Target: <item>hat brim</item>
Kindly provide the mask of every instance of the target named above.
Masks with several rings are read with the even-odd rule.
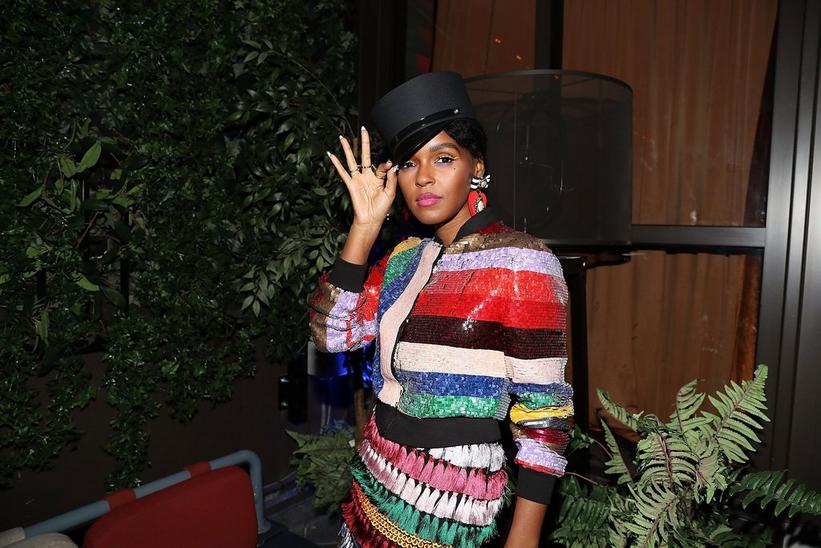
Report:
[[[400,142],[396,144],[390,158],[396,165],[400,165],[408,160],[421,148],[443,130],[449,124],[450,120],[445,121],[441,121],[422,127],[403,138]]]

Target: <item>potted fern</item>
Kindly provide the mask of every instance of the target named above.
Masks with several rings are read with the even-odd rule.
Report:
[[[759,365],[751,381],[734,382],[710,397],[696,390],[696,380],[678,390],[674,410],[666,423],[651,414],[629,412],[601,389],[597,391],[604,410],[639,435],[633,462],[629,467],[610,428],[601,420],[605,444],[600,444],[606,453],[604,473],[612,479],[606,484],[574,473],[562,479],[560,491],[564,497],[551,538],[560,544],[573,547],[624,546],[654,547],[659,546],[766,546],[772,542],[773,529],[762,525],[755,531],[745,531],[738,521],[739,510],[758,500],[761,509],[770,508],[776,517],[784,513],[791,517],[796,513],[821,514],[821,496],[785,476],[784,471],[747,471],[748,455],[760,441],[756,433],[767,419],[765,389],[767,366]],[[576,429],[571,446],[575,449],[589,447],[598,441]],[[707,396],[716,413],[700,410]]]

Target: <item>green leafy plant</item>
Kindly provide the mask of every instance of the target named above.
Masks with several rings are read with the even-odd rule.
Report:
[[[299,485],[311,485],[315,491],[314,507],[333,513],[338,512],[341,504],[349,492],[352,478],[350,464],[355,452],[354,448],[355,444],[352,429],[346,427],[315,435],[287,431],[299,446],[294,452],[291,463],[297,467],[297,480]]]
[[[770,508],[776,517],[784,513],[791,517],[798,512],[821,515],[821,495],[792,480],[784,480],[784,471],[749,472],[744,467],[759,440],[757,433],[767,420],[764,388],[767,375],[767,366],[759,365],[751,381],[733,382],[714,395],[707,396],[696,390],[696,380],[678,390],[674,410],[666,423],[653,414],[631,413],[611,399],[605,391],[598,390],[599,399],[607,412],[639,435],[634,461],[628,462],[606,422],[602,419],[606,453],[605,472],[613,479],[608,483],[600,483],[592,479],[569,475],[561,481],[560,488],[563,498],[553,539],[563,545],[576,547],[621,546],[653,547],[658,546],[766,546],[772,541],[773,529],[746,530],[739,507],[746,508],[757,500],[761,509]],[[577,430],[571,447],[588,447],[597,441]],[[709,400],[716,412],[701,410],[705,399]]]
[[[10,0],[3,3],[0,37],[0,304],[0,484],[9,485],[21,469],[46,467],[80,436],[70,417],[100,393],[115,412],[108,449],[120,466],[108,480],[111,489],[138,484],[148,463],[149,421],[164,412],[185,421],[195,416],[202,403],[229,400],[235,379],[254,374],[254,340],[263,339],[271,362],[288,357],[306,342],[307,300],[319,273],[333,261],[348,221],[348,196],[323,155],[341,133],[352,134],[355,38],[345,27],[351,5],[341,0],[302,2],[294,0],[171,0],[159,3],[83,0]],[[98,352],[105,361],[101,382],[92,384],[88,352]]]

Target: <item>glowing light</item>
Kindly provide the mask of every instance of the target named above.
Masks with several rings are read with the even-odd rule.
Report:
[[[494,37],[493,42],[498,45],[499,44],[503,43],[502,42],[501,38],[497,36],[498,37]]]

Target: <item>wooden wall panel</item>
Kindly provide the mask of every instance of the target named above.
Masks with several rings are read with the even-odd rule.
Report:
[[[634,223],[736,225],[743,224],[751,161],[774,27],[777,2],[773,0],[573,0],[564,4],[563,69],[603,73],[626,81],[634,90],[634,144],[633,215]]]
[[[776,0],[657,0],[575,0],[564,3],[563,68],[603,73],[626,81],[634,90],[633,218],[635,223],[739,225],[758,216],[746,210],[755,147],[777,7]],[[590,385],[606,387],[618,401],[666,417],[677,387],[694,378],[704,379],[704,389],[714,390],[732,378],[751,376],[757,322],[750,321],[750,308],[758,309],[760,260],[738,256],[649,253],[637,253],[629,264],[591,271],[588,290]],[[598,403],[591,392],[592,409]]]
[[[535,18],[536,0],[438,0],[434,45],[433,70],[455,70],[466,78],[477,75],[533,68],[535,64]]]

